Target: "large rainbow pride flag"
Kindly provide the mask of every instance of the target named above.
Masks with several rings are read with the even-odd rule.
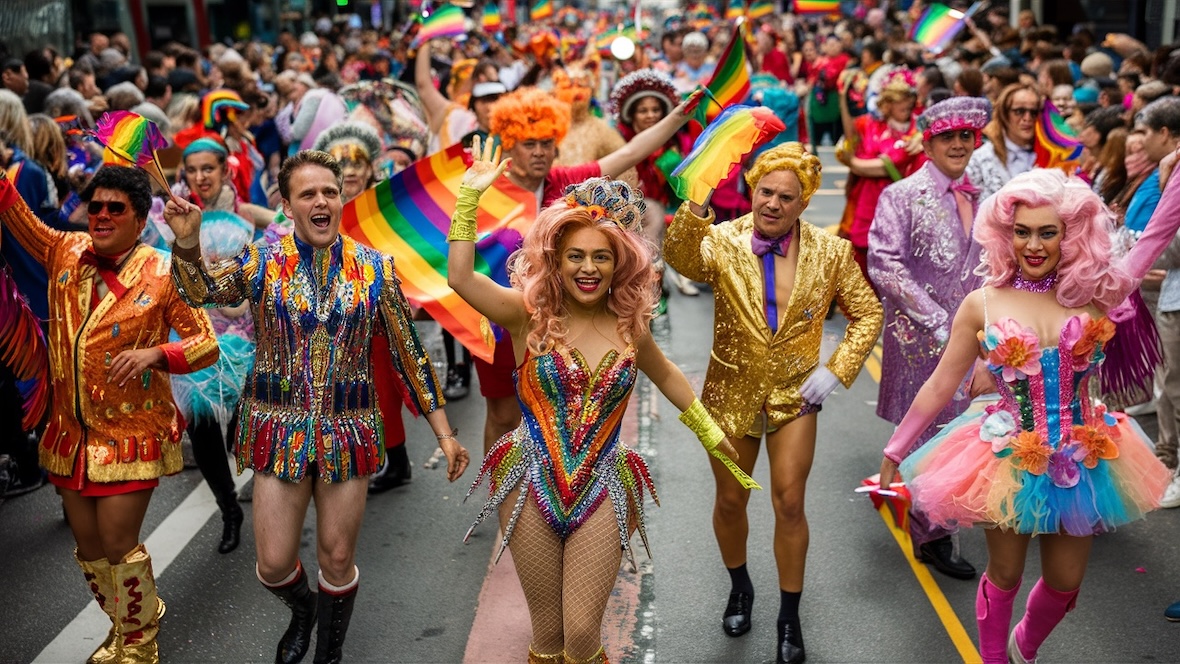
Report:
[[[935,53],[945,50],[950,43],[966,26],[966,20],[982,9],[983,3],[978,1],[971,5],[967,11],[963,12],[950,8],[944,4],[931,4],[913,25],[910,32],[910,39],[922,45],[928,50]]]
[[[713,121],[726,107],[742,103],[750,90],[750,73],[745,49],[743,33],[743,24],[739,23],[735,29],[734,33],[719,61],[710,80],[705,86],[711,94],[712,99],[701,101],[701,107],[705,109],[706,120]]]
[[[463,146],[455,145],[416,162],[402,172],[364,192],[344,207],[341,231],[360,242],[392,256],[404,294],[426,311],[477,357],[492,362],[495,342],[482,316],[447,285],[447,233],[456,203],[459,186],[467,167]],[[502,178],[481,196],[477,216],[477,245],[476,270],[503,285],[508,286],[506,259],[517,248],[537,214],[535,195]]]

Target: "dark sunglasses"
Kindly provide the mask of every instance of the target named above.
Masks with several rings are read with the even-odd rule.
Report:
[[[119,201],[91,201],[88,205],[87,210],[90,215],[96,215],[101,213],[105,207],[111,215],[115,216],[123,214],[127,209],[127,204]]]

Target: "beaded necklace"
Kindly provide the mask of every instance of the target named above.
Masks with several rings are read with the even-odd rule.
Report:
[[[1034,280],[1026,279],[1021,271],[1018,270],[1012,280],[1010,285],[1017,290],[1033,293],[1046,293],[1055,288],[1057,281],[1057,275],[1056,271],[1051,272],[1047,275],[1038,280]]]

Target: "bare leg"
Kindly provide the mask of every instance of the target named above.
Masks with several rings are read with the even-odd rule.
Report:
[[[1022,579],[1030,536],[1004,531],[997,528],[988,528],[985,532],[988,554],[988,561],[986,573],[991,582],[1001,589],[1009,589],[1017,586]]]
[[[564,651],[568,660],[583,661],[592,658],[602,647],[601,631],[604,612],[617,578],[622,556],[618,528],[612,504],[608,497],[598,508],[566,541],[562,603],[562,612],[564,628]]]
[[[540,655],[561,654],[564,644],[562,607],[563,543],[542,516],[534,500],[530,496],[518,519],[509,545],[516,570],[528,605],[532,630],[531,650]],[[500,510],[501,527],[506,529],[518,492],[513,492],[505,500]]]
[[[715,481],[715,502],[713,516],[713,525],[723,564],[728,568],[740,567],[746,563],[748,529],[747,506],[751,492],[744,488],[721,462],[710,456],[710,463]],[[730,439],[740,457],[736,462],[748,475],[753,473],[761,441],[749,436],[739,439]]]
[[[115,564],[139,544],[141,528],[152,493],[151,489],[98,498],[81,497],[80,492],[62,489],[61,494],[69,523],[78,546],[78,555],[83,560],[96,560],[105,558]]]
[[[809,541],[809,531],[804,508],[806,482],[813,462],[816,432],[816,414],[808,414],[767,435],[767,447],[771,468],[772,499],[776,517],[774,546],[781,590],[791,592],[802,592],[806,557]]]
[[[1029,593],[1024,616],[1013,632],[1009,647],[1009,658],[1020,662],[1014,655],[1026,661],[1034,661],[1040,647],[1068,612],[1074,608],[1083,578],[1093,542],[1093,536],[1077,537],[1059,534],[1041,536],[1042,577]]]
[[[264,473],[256,473],[254,477],[254,526],[258,572],[261,580],[268,585],[279,585],[293,573],[297,565],[303,523],[313,491],[314,478],[306,477],[300,483],[292,483]]]
[[[320,571],[327,582],[335,586],[343,586],[352,582],[356,576],[354,564],[356,545],[364,512],[368,486],[367,477],[329,484],[313,480],[314,486],[313,493],[316,506],[317,536],[317,555]]]

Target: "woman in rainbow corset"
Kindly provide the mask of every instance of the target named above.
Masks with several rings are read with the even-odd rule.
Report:
[[[529,662],[605,662],[601,639],[601,620],[633,528],[647,545],[643,521],[643,487],[653,488],[643,459],[619,441],[620,424],[638,372],[643,371],[682,413],[681,417],[713,455],[724,461],[747,487],[757,486],[733,464],[734,451],[695,395],[683,373],[664,356],[648,331],[658,295],[652,249],[639,233],[644,207],[642,196],[622,182],[597,177],[569,187],[564,195],[540,214],[510,263],[514,288],[506,288],[475,272],[476,212],[480,196],[506,168],[498,153],[476,141],[472,149],[477,158],[465,175],[449,234],[448,281],[458,294],[488,318],[511,332],[517,364],[514,383],[524,416],[520,426],[502,437],[486,456],[476,483],[488,477],[491,495],[471,529],[498,509],[504,536],[502,548],[509,545],[529,608],[532,629]]]
[[[1109,234],[1114,216],[1082,180],[1055,170],[1034,170],[1017,176],[981,205],[973,233],[983,249],[984,287],[969,294],[956,315],[942,359],[885,448],[880,485],[888,486],[900,468],[916,504],[938,527],[985,526],[989,558],[975,601],[983,662],[1032,662],[1051,631],[1075,605],[1095,536],[1142,517],[1157,506],[1171,474],[1155,457],[1148,442],[1123,413],[1110,412],[1097,398],[1095,378],[1128,297],[1180,227],[1180,183],[1169,183],[1146,233],[1122,261],[1112,260]],[[995,378],[1000,398],[981,412],[966,412],[903,461],[902,455],[952,397],[977,358],[982,358]],[[1041,575],[1029,594],[1024,617],[1009,634],[1014,601],[1022,581],[1027,550],[1034,536],[1040,541]]]

